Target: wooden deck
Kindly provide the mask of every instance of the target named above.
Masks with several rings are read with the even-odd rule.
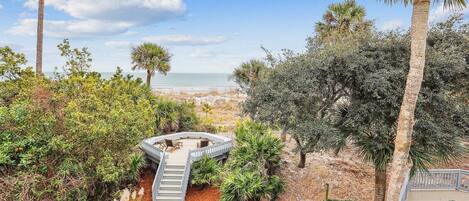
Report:
[[[177,142],[181,142],[182,146],[178,149],[172,150],[168,149],[166,152],[167,156],[166,160],[168,164],[180,165],[184,165],[186,163],[188,155],[188,152],[194,150],[198,149],[198,143],[200,143],[200,139],[181,139],[176,141]]]
[[[424,190],[414,191],[409,192],[407,201],[469,201],[469,192],[464,192],[452,190],[436,190],[428,191]]]
[[[152,188],[152,199],[155,201],[184,201],[190,174],[191,166],[192,162],[199,160],[204,155],[221,160],[226,158],[233,145],[231,138],[220,136],[213,134],[201,132],[183,132],[158,136],[143,140],[139,147],[146,153],[147,158],[152,162],[152,166],[158,164],[158,166]],[[166,149],[165,140],[172,140],[175,145],[179,144],[178,148],[172,147]],[[198,147],[202,140],[209,140],[208,146],[203,148]]]

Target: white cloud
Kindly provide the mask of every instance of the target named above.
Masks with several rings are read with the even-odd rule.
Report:
[[[1,3],[0,5],[0,10],[4,9],[3,8],[3,5]]]
[[[132,43],[128,41],[108,41],[104,44],[108,47],[119,49],[130,49],[130,48],[132,45]]]
[[[429,18],[430,18],[429,21],[432,22],[439,22],[444,20],[448,18],[451,14],[456,13],[469,14],[469,7],[464,8],[460,9],[453,10],[448,8],[445,8],[443,2],[441,2],[436,8],[431,10]]]
[[[69,15],[75,19],[64,21],[46,21],[45,28],[48,33],[46,36],[59,37],[68,37],[72,36],[83,37],[101,35],[109,35],[125,33],[132,27],[156,23],[184,15],[186,9],[183,0],[46,0],[45,4]],[[33,18],[20,20],[18,24],[7,31],[12,34],[30,35],[34,34],[33,25]],[[32,9],[37,9],[37,0],[27,0],[24,4],[25,7]]]
[[[51,6],[58,10],[62,11],[73,17],[80,19],[91,19],[109,21],[123,21],[138,24],[152,23],[165,20],[182,15],[186,11],[185,5],[182,0],[48,0],[46,2],[46,6]],[[37,9],[37,0],[27,0],[25,6],[32,9]]]
[[[385,31],[399,29],[397,28],[402,28],[403,24],[402,20],[396,19],[392,19],[394,20],[390,20],[385,22],[381,25],[381,30]]]
[[[226,41],[226,38],[222,37],[222,36],[204,37],[198,37],[187,35],[157,35],[153,36],[148,36],[143,38],[142,40],[145,41],[149,42],[160,43],[166,45],[183,45],[196,46],[207,45],[218,44],[222,43]]]
[[[108,35],[122,33],[128,30],[128,29],[134,25],[126,22],[120,22],[110,23],[97,20],[74,20],[66,21],[46,20],[44,27],[45,28],[44,32],[46,36],[51,37],[82,37],[102,35]],[[22,19],[13,27],[5,32],[12,35],[21,35],[32,36],[36,35],[37,19]]]

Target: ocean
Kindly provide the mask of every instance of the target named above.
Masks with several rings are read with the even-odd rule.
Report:
[[[238,88],[237,85],[230,78],[231,74],[211,73],[169,73],[165,76],[160,74],[156,74],[152,77],[151,82],[152,89],[167,91],[210,91],[214,90],[219,91],[224,91]],[[145,83],[146,77],[146,73],[134,72],[125,72],[122,74],[126,75],[130,74],[136,78],[141,78]],[[101,72],[102,77],[105,79],[108,79],[115,73],[111,72]],[[50,77],[54,77],[52,72],[48,72],[44,74]]]

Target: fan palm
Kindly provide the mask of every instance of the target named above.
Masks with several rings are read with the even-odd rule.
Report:
[[[407,78],[404,95],[399,114],[395,142],[395,147],[390,170],[389,184],[386,193],[386,201],[395,201],[399,199],[400,192],[406,175],[409,168],[409,153],[411,145],[413,127],[414,123],[414,113],[418,96],[422,83],[425,64],[425,55],[429,13],[430,5],[430,0],[384,0],[384,2],[391,4],[401,2],[406,5],[411,4],[413,5],[411,28],[411,47],[410,66]],[[465,7],[466,5],[466,0],[443,0],[444,6],[451,9]],[[433,2],[441,2],[438,0],[433,0]]]
[[[242,89],[246,89],[255,86],[256,82],[264,76],[267,71],[267,66],[264,62],[257,60],[254,60],[254,59],[247,62],[243,63],[237,68],[234,71],[232,77],[236,83],[238,83]]]
[[[315,29],[318,34],[320,38],[324,38],[334,34],[348,34],[364,30],[369,30],[371,26],[371,21],[365,20],[366,13],[364,7],[358,6],[354,0],[347,0],[342,3],[337,3],[331,4],[326,12],[323,16],[323,21],[316,24]]]
[[[150,43],[144,43],[136,47],[132,48],[131,57],[133,66],[131,70],[139,69],[146,70],[147,74],[146,80],[146,84],[150,87],[151,77],[157,72],[162,73],[160,74],[166,75],[169,71],[171,67],[170,64],[170,60],[171,56],[168,51],[164,48],[156,44]]]

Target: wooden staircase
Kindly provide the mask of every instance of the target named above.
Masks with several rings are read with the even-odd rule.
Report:
[[[156,194],[156,201],[185,201],[185,193],[187,189],[187,181],[190,174],[190,168],[191,164],[190,162],[189,155],[187,152],[182,154],[169,154],[166,159],[165,164],[157,171],[163,171],[162,177],[159,181],[158,188]]]

